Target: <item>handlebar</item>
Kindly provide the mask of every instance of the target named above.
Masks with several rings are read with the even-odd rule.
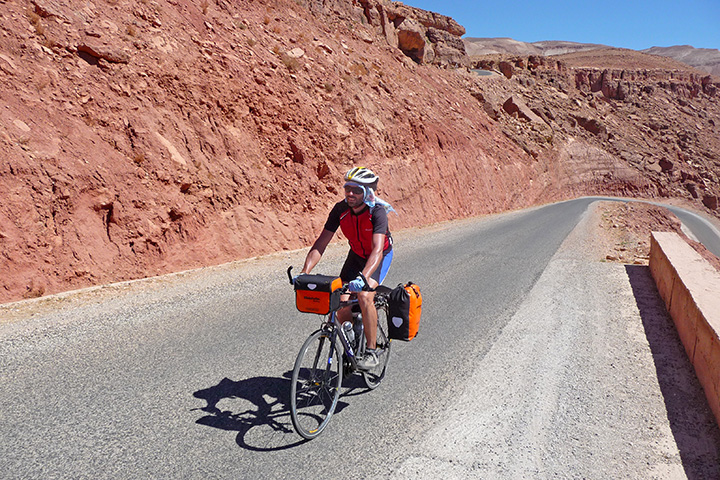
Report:
[[[364,283],[363,291],[375,291],[376,289],[370,287],[366,277],[360,271],[359,275],[362,279]],[[289,266],[287,270],[288,279],[290,284],[294,285],[292,273],[293,266]],[[347,293],[348,285],[349,284],[345,283],[342,288],[342,293]]]

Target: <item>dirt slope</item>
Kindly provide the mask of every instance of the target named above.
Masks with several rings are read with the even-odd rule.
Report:
[[[338,199],[341,175],[354,164],[370,165],[382,174],[381,193],[392,201],[399,214],[393,228],[527,205],[540,199],[543,189],[530,186],[530,178],[542,173],[485,115],[454,72],[416,64],[398,48],[391,47],[380,31],[354,20],[289,1],[194,2],[186,0],[87,3],[70,0],[28,2],[18,0],[3,3],[0,42],[0,97],[4,106],[0,113],[0,239],[2,251],[0,300],[4,301],[82,286],[207,265],[308,244],[320,230],[330,204]]]
[[[527,59],[512,77],[481,78],[459,66],[469,62],[458,38],[465,31],[450,18],[387,1],[187,0],[85,1],[73,0],[2,0],[0,24],[0,296],[2,302],[97,284],[187,269],[308,245],[321,228],[329,206],[340,197],[341,176],[351,165],[364,164],[381,173],[380,192],[400,213],[391,219],[393,229],[515,208],[585,193],[684,196],[713,211],[719,158],[713,138],[720,123],[716,96],[700,77],[687,76],[668,82],[665,75],[641,79],[627,87],[644,95],[629,102],[608,96],[594,86],[587,74],[585,86],[569,68],[546,65],[531,69]],[[638,116],[633,136],[624,136],[628,115]],[[526,113],[534,108],[540,121]]]

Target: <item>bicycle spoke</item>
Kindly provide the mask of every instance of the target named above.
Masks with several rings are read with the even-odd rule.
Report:
[[[339,396],[342,379],[342,362],[337,360],[339,356],[339,350],[333,346],[327,331],[317,331],[309,337],[299,353],[293,373],[291,392],[291,417],[296,431],[305,438],[314,438],[324,429],[333,413]],[[332,354],[332,361],[328,360]]]

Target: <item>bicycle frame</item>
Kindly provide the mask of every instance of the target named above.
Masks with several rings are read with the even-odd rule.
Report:
[[[330,313],[329,318],[325,324],[331,326],[332,330],[330,334],[330,338],[332,342],[332,348],[334,351],[334,341],[336,336],[339,336],[342,345],[344,350],[343,355],[346,356],[351,366],[352,370],[357,370],[357,360],[356,353],[352,347],[342,326],[337,319],[337,311],[345,307],[351,307],[358,304],[357,298],[350,298],[349,300],[341,301],[338,309]],[[377,295],[375,303],[377,309],[386,303],[386,298],[383,296]],[[360,342],[360,339],[358,339],[358,346]]]
[[[339,332],[339,337],[344,350],[343,355],[345,355],[350,363],[353,370],[357,370],[357,359],[354,351],[346,335],[344,330],[337,320],[337,311],[345,307],[354,305],[358,303],[357,298],[345,301],[341,301],[339,309],[332,312],[326,324],[330,325],[333,331],[332,331],[330,336],[331,342],[331,355],[333,352],[335,343],[334,341]],[[329,360],[330,362],[332,357],[331,356]]]

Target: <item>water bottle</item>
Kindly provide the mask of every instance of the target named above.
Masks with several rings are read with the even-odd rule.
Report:
[[[353,343],[355,338],[355,334],[353,330],[353,326],[352,322],[348,321],[347,321],[343,323],[342,327],[348,341],[351,345]]]
[[[357,313],[354,319],[354,329],[355,337],[359,340],[364,334],[364,328],[361,313]]]

